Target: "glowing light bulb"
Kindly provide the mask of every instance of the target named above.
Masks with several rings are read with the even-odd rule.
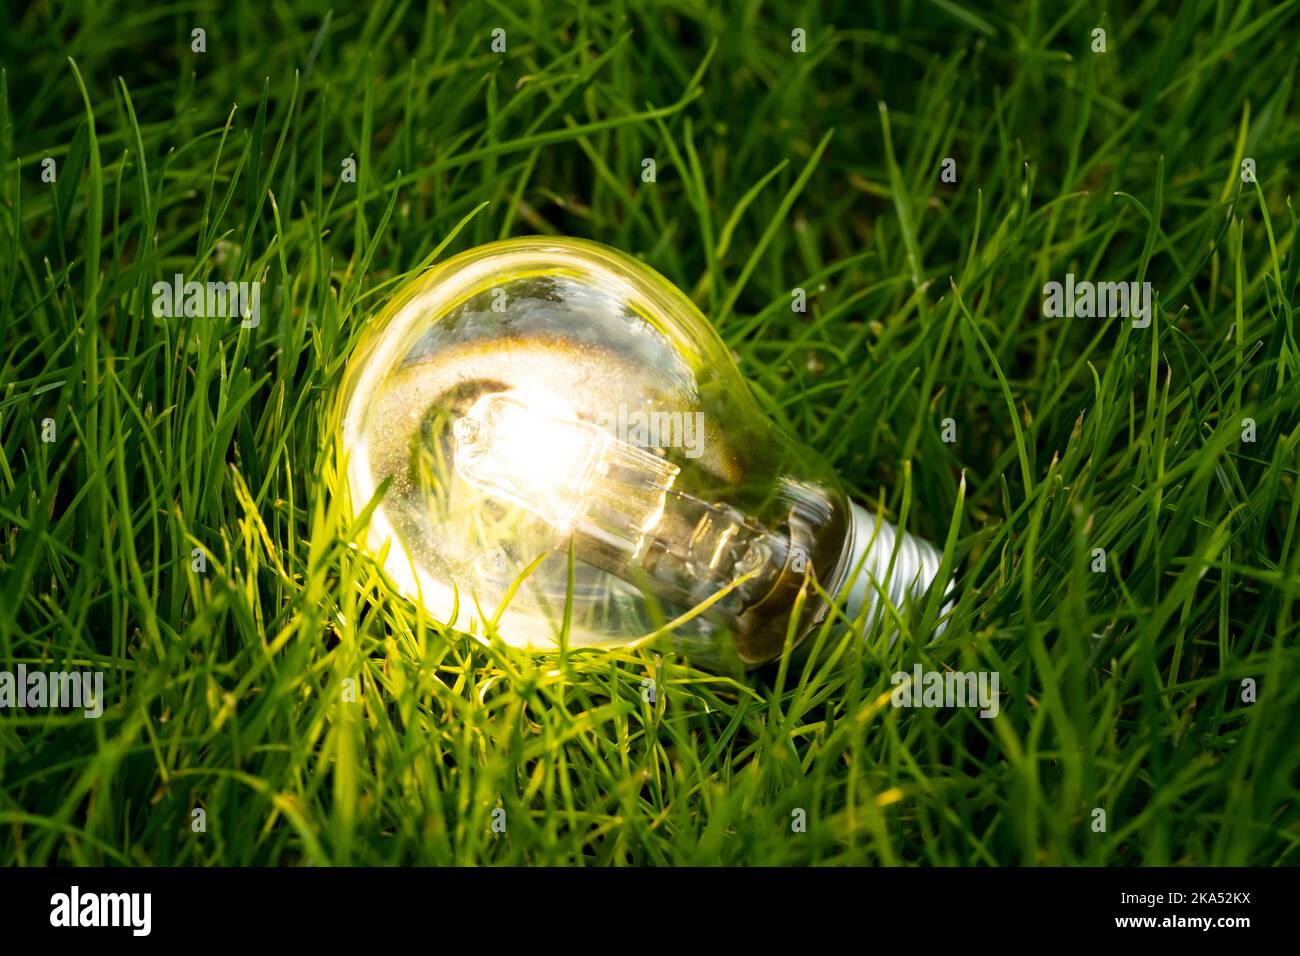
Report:
[[[930,586],[940,567],[936,550],[850,503],[837,476],[817,455],[782,433],[758,408],[722,341],[688,298],[650,268],[605,246],[568,239],[534,238],[491,243],[454,257],[408,284],[371,323],[346,371],[339,407],[346,480],[354,513],[370,510],[366,542],[401,591],[449,626],[526,649],[628,645],[664,632],[692,657],[756,664],[779,656],[789,632],[798,641],[826,617],[829,594],[852,617],[880,618],[882,592],[896,606]]]

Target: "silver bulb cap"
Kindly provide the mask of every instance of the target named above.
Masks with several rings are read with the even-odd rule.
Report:
[[[884,613],[883,596],[901,613],[909,598],[916,601],[926,594],[938,576],[942,555],[932,544],[908,533],[900,533],[893,524],[852,502],[852,519],[850,533],[850,560],[836,599],[849,619],[856,621],[865,613],[863,634],[870,633]],[[951,601],[944,608],[934,637],[942,632]],[[945,588],[945,597],[951,597],[953,583],[950,579]],[[898,636],[895,630],[890,643]]]

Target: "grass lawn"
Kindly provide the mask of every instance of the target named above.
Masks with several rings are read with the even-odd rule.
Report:
[[[105,713],[0,707],[0,864],[1300,864],[1300,493],[1300,347],[1296,340],[1299,2],[1196,0],[1183,4],[1006,2],[564,3],[286,3],[42,3],[8,8],[0,44],[0,669],[102,670]],[[688,294],[717,327],[768,413],[833,463],[859,500],[946,549],[958,580],[954,614],[938,641],[926,644],[925,608],[904,609],[901,635],[826,632],[814,652],[742,674],[701,670],[665,646],[535,657],[454,633],[394,594],[351,519],[338,483],[332,407],[351,350],[389,294],[432,261],[498,238],[535,234],[592,238],[642,258]],[[263,282],[257,327],[220,317],[154,317],[152,286],[175,276]],[[997,673],[1001,712],[891,706],[892,674],[916,667]],[[1153,320],[1050,316],[1044,286],[1075,281],[1152,283]]]

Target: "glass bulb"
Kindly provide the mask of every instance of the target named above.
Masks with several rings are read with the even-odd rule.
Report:
[[[780,655],[789,634],[795,644],[829,614],[828,594],[850,614],[879,618],[881,593],[899,607],[907,596],[930,585],[940,565],[932,546],[896,531],[850,502],[837,476],[817,455],[785,435],[759,409],[722,341],[690,300],[651,268],[608,247],[572,239],[527,238],[482,245],[436,266],[405,286],[367,328],[345,373],[339,408],[345,476],[354,513],[372,506],[365,542],[402,592],[450,627],[526,649],[629,645],[664,633],[697,660],[758,664]]]

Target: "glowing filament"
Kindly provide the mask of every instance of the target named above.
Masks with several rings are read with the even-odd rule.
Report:
[[[580,420],[562,401],[549,394],[514,390],[483,395],[453,427],[456,471],[464,480],[487,494],[526,509],[563,534],[574,530],[597,542],[630,555],[639,554],[647,537],[662,520],[666,495],[680,469],[661,458],[611,436],[598,425]]]

